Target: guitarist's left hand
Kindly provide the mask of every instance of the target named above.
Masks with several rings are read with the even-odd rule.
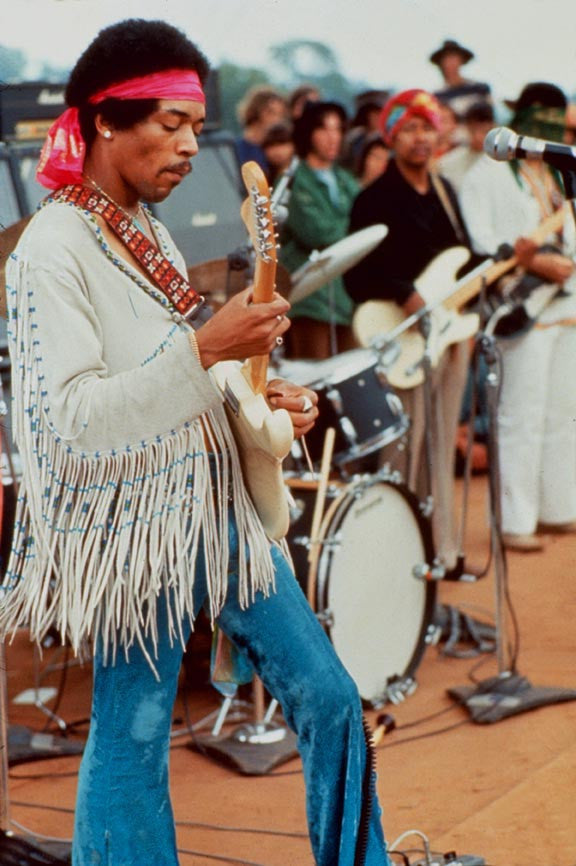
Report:
[[[303,386],[299,386],[284,379],[276,378],[267,383],[266,396],[273,408],[285,408],[291,416],[295,438],[300,438],[311,430],[319,414],[317,406],[318,397],[315,392]],[[310,404],[311,408],[305,408]]]

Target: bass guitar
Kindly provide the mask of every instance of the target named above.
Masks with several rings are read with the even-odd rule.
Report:
[[[516,255],[502,261],[488,260],[470,275],[456,281],[455,275],[471,256],[466,247],[454,247],[443,252],[430,263],[415,282],[415,286],[424,299],[430,316],[429,352],[432,367],[436,366],[448,346],[470,338],[478,331],[479,317],[474,313],[463,314],[458,311],[480,293],[483,284],[490,285],[519,265]],[[392,386],[401,389],[412,388],[422,383],[424,376],[422,361],[426,343],[420,332],[408,326],[403,329],[406,316],[396,302],[373,300],[360,305],[354,314],[353,328],[357,341],[364,347],[369,347],[390,332],[398,332],[399,354],[387,370],[387,376]],[[560,209],[543,221],[530,238],[541,245],[550,235],[562,227],[566,210]],[[558,292],[555,286],[553,292],[548,291],[547,302]],[[446,286],[453,286],[447,292]]]
[[[289,413],[283,409],[272,409],[265,396],[267,376],[268,355],[251,357],[243,365],[234,361],[219,362],[212,369],[216,380],[224,395],[227,413],[238,447],[245,483],[268,536],[273,539],[284,538],[289,526],[289,507],[281,463],[289,452],[293,442],[293,425]],[[273,298],[276,277],[277,251],[269,189],[263,171],[256,162],[246,162],[241,170],[248,195],[241,208],[241,215],[249,234],[256,257],[253,287],[253,303],[270,302]]]

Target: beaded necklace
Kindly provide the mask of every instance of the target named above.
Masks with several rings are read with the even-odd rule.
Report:
[[[84,172],[85,179],[102,195],[109,199],[120,211],[126,215],[142,233],[149,237],[154,237],[146,212],[141,203],[139,201],[135,214],[130,213],[126,208],[122,206],[107,192],[88,174]],[[139,219],[140,214],[143,219]]]

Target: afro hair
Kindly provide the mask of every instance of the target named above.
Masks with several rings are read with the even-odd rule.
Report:
[[[82,134],[89,152],[96,135],[94,120],[99,113],[117,129],[126,129],[143,120],[156,109],[157,99],[137,99],[127,100],[107,99],[95,106],[89,103],[89,97],[113,84],[145,75],[172,69],[195,70],[204,85],[209,71],[209,63],[203,54],[180,30],[161,20],[128,19],[103,29],[81,55],[71,73],[65,94],[68,105],[79,108],[79,120]]]
[[[195,70],[204,84],[209,70],[208,61],[199,49],[177,28],[161,20],[128,19],[103,29],[81,55],[71,73],[65,94],[68,105],[79,107],[86,103],[91,95],[113,84],[144,75],[171,69]]]

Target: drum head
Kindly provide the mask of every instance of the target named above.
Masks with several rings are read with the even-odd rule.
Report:
[[[361,698],[376,705],[385,697],[387,684],[394,679],[412,676],[423,654],[427,629],[431,621],[436,586],[413,577],[415,565],[431,561],[433,554],[428,526],[418,513],[415,498],[404,488],[390,483],[377,481],[369,484],[357,483],[347,488],[334,515],[319,564],[317,587],[319,607],[329,614],[329,635],[339,656],[358,686]]]

